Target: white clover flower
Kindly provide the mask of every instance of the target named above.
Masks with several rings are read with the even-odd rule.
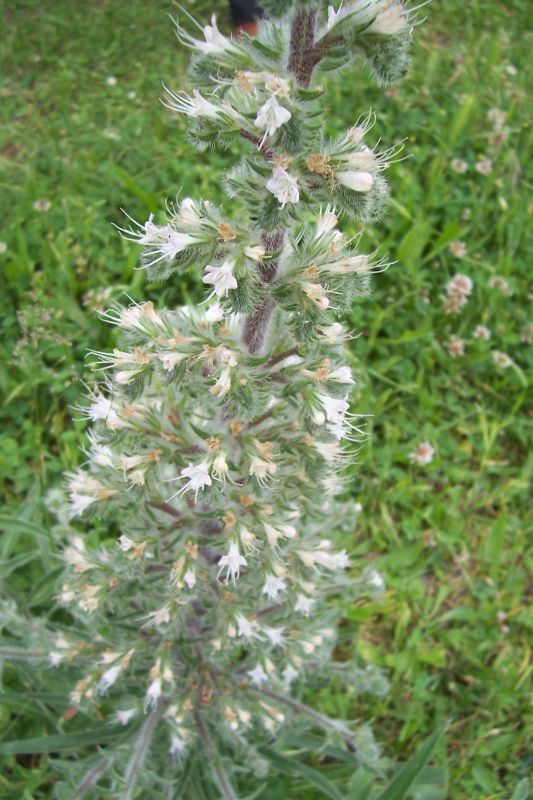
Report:
[[[487,341],[491,338],[491,332],[486,326],[482,325],[477,325],[473,332],[473,337],[480,340]]]
[[[237,280],[233,274],[233,270],[235,266],[235,260],[224,261],[221,265],[212,265],[208,264],[205,268],[206,273],[203,278],[203,283],[208,284],[213,286],[211,297],[215,295],[219,298],[226,296],[229,290],[237,288]]]
[[[273,194],[280,203],[282,208],[288,203],[298,203],[300,198],[298,183],[296,178],[290,174],[281,166],[276,166],[273,170],[273,174],[266,184],[266,189]]]
[[[218,563],[219,569],[217,577],[219,578],[224,569],[226,570],[225,582],[228,583],[231,581],[235,586],[236,579],[240,577],[240,567],[248,565],[245,557],[240,554],[240,553],[237,541],[232,541],[229,546],[228,554],[221,557]]]
[[[467,251],[465,243],[461,241],[453,241],[449,243],[448,248],[453,255],[457,258],[463,258],[467,253]]]
[[[286,588],[286,584],[284,580],[273,575],[267,575],[264,585],[262,589],[262,593],[267,595],[271,600],[276,601],[278,600],[278,596],[280,591],[284,591]]]
[[[36,200],[33,204],[33,209],[41,213],[45,213],[49,211],[52,205],[51,201],[45,198]]]
[[[506,353],[496,350],[491,353],[494,362],[498,367],[502,369],[506,369],[511,366],[513,362],[509,356]]]
[[[475,170],[480,174],[486,176],[492,173],[493,167],[492,160],[488,158],[481,158],[475,165]]]
[[[254,125],[265,133],[261,144],[263,144],[266,137],[271,136],[292,117],[291,112],[279,103],[273,94],[258,111]]]
[[[409,459],[414,463],[421,465],[426,465],[432,461],[435,453],[434,447],[428,442],[421,442],[409,455]]]
[[[354,191],[362,193],[368,192],[374,184],[374,177],[368,171],[357,171],[349,170],[336,173],[336,177],[340,184]]]
[[[465,352],[465,346],[463,340],[453,334],[445,344],[449,354],[453,358],[457,358],[463,356]]]
[[[468,167],[467,163],[460,159],[452,159],[450,163],[451,169],[459,174],[463,174],[467,171]]]

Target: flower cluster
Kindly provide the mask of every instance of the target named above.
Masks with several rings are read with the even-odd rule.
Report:
[[[471,293],[473,288],[473,282],[468,276],[461,274],[457,274],[447,282],[446,288],[446,295],[443,301],[444,310],[446,314],[458,314],[467,301],[468,297]]]
[[[151,279],[194,270],[207,290],[206,303],[172,310],[156,309],[151,302],[112,307],[102,315],[120,334],[113,352],[92,352],[92,370],[99,377],[82,412],[90,423],[85,464],[68,478],[69,503],[64,575],[58,599],[79,622],[70,636],[64,630],[50,645],[50,664],[75,666],[79,673],[70,701],[88,712],[94,708],[132,732],[133,754],[127,770],[128,785],[139,778],[132,772],[157,731],[168,757],[184,759],[199,739],[209,756],[216,736],[235,759],[254,764],[260,759],[254,744],[271,737],[297,712],[336,736],[337,742],[355,748],[358,734],[351,727],[317,714],[291,697],[292,687],[311,673],[339,674],[350,686],[383,692],[384,681],[377,671],[332,660],[338,613],[328,601],[342,593],[374,596],[385,589],[381,575],[371,568],[359,572],[348,556],[357,505],[341,497],[346,487],[340,471],[362,433],[348,403],[354,379],[346,358],[347,330],[334,316],[367,291],[371,273],[385,269],[386,263],[358,249],[359,238],[347,238],[338,227],[340,213],[358,220],[376,219],[386,199],[385,171],[400,149],[378,151],[369,144],[374,117],[362,115],[342,137],[327,138],[320,81],[331,69],[347,65],[357,53],[385,83],[403,72],[413,16],[397,0],[357,0],[349,6],[300,6],[260,26],[257,39],[234,40],[221,34],[213,17],[198,39],[176,24],[180,42],[194,51],[191,92],[166,90],[165,106],[189,118],[191,135],[200,148],[246,142],[249,150],[226,180],[234,211],[229,217],[209,202],[186,198],[168,208],[166,220],[129,221],[119,232],[141,248],[140,265]],[[472,287],[468,278],[457,275],[448,296],[466,298]],[[81,524],[98,532],[97,547],[79,531]],[[413,460],[427,464],[429,452]]]

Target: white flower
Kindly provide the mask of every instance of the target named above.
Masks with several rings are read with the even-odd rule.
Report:
[[[213,285],[213,291],[211,296],[216,295],[218,298],[227,296],[228,291],[237,287],[237,280],[233,274],[233,270],[235,265],[235,261],[229,260],[220,265],[208,265],[204,268],[206,273],[203,278],[203,283]]]
[[[115,720],[118,724],[124,725],[128,724],[131,719],[137,714],[137,709],[126,709],[124,710],[120,710],[116,712],[114,716]]]
[[[288,81],[270,72],[263,72],[262,76],[265,86],[266,91],[273,95],[278,95],[285,98],[289,98],[290,89],[290,85]]]
[[[461,241],[457,240],[449,243],[448,248],[452,254],[457,258],[462,258],[466,255],[467,251],[465,243]]]
[[[225,367],[221,372],[219,377],[215,383],[210,389],[211,393],[216,395],[219,397],[223,397],[230,391],[231,387],[231,371],[230,367]]]
[[[224,481],[228,473],[228,466],[226,458],[226,454],[222,451],[220,451],[215,458],[212,463],[211,468],[211,474],[216,478]]]
[[[188,588],[191,589],[195,586],[196,582],[196,576],[193,570],[189,568],[184,574],[183,579]]]
[[[450,163],[451,169],[460,174],[464,174],[467,170],[468,166],[466,162],[460,159],[453,159]]]
[[[325,288],[321,284],[306,282],[302,282],[301,287],[307,297],[319,307],[324,310],[329,307],[329,299],[327,296]]]
[[[496,350],[492,352],[492,357],[495,364],[501,369],[505,369],[512,365],[512,361],[506,353]]]
[[[163,100],[162,102],[168,109],[183,113],[190,117],[205,117],[214,119],[219,115],[221,109],[204,98],[197,89],[194,89],[192,97],[183,92],[176,93],[164,86],[164,89],[171,101]]]
[[[363,193],[369,191],[372,187],[374,183],[374,178],[369,172],[363,171],[351,171],[336,172],[336,176],[339,182],[344,186],[354,191]]]
[[[465,351],[465,348],[463,340],[453,334],[445,344],[449,354],[453,358],[457,358],[463,356]]]
[[[246,246],[244,249],[244,254],[249,258],[257,262],[261,261],[265,255],[265,248],[260,245],[255,245],[251,246]]]
[[[290,664],[282,671],[282,677],[286,685],[290,685],[299,675],[298,671],[292,666]]]
[[[414,463],[425,465],[431,462],[433,459],[435,451],[434,447],[428,442],[423,442],[417,446],[414,451],[409,454],[409,459]]]
[[[145,710],[148,710],[150,708],[154,708],[162,692],[161,677],[158,676],[153,679],[147,691],[145,701]]]
[[[169,372],[173,370],[177,365],[187,358],[187,354],[175,351],[174,352],[162,353],[158,355],[159,360],[162,362],[164,370]]]
[[[274,95],[269,98],[259,110],[254,125],[258,128],[265,131],[262,144],[267,136],[272,136],[276,131],[280,127],[288,121],[292,115],[286,108],[279,104]]]
[[[255,686],[260,687],[268,680],[268,676],[261,665],[257,665],[253,670],[249,670],[247,674],[250,676],[251,681]]]
[[[267,627],[262,628],[273,646],[282,646],[285,640],[284,635],[285,628],[281,627],[279,628]]]
[[[238,632],[238,637],[242,636],[250,641],[255,638],[260,639],[262,638],[258,631],[259,631],[259,626],[256,620],[249,620],[240,614],[237,614],[235,619],[237,624]]]
[[[338,219],[335,213],[328,207],[324,213],[319,218],[317,223],[315,237],[319,238],[323,235],[333,230],[337,224]]]
[[[342,4],[336,12],[334,7],[330,5],[327,10],[327,16],[326,31],[330,31],[333,26],[348,13],[346,8],[343,8]]]
[[[475,167],[476,171],[480,174],[484,175],[484,176],[488,175],[492,172],[493,166],[491,159],[487,158],[483,158],[476,162]]]
[[[3,241],[0,241],[0,254],[2,254],[6,252],[7,250],[7,243]]]
[[[370,173],[376,170],[378,162],[376,156],[372,150],[365,146],[361,150],[345,155],[343,159],[347,166],[353,171]]]
[[[117,83],[118,82],[116,77],[112,75],[111,75],[106,78],[106,84],[109,86],[115,86]]]
[[[352,384],[356,382],[353,379],[352,372],[350,368],[346,366],[342,366],[333,371],[328,375],[328,379],[341,383]]]
[[[97,687],[96,692],[98,694],[103,694],[114,684],[123,668],[122,664],[117,664],[104,672]]]
[[[370,32],[386,35],[394,35],[403,31],[407,26],[406,19],[402,5],[394,0],[381,0],[377,6],[378,12],[376,17],[368,29]]]
[[[266,189],[273,194],[281,204],[282,209],[288,203],[298,203],[300,198],[297,180],[294,176],[290,174],[281,166],[276,166],[273,171],[273,176],[266,182]]]
[[[187,468],[182,469],[180,473],[180,477],[189,479],[187,483],[180,491],[180,493],[190,490],[194,491],[195,495],[195,502],[197,498],[198,491],[206,486],[211,486],[212,482],[209,472],[209,465],[207,459],[195,465],[190,464]]]
[[[344,417],[348,409],[348,402],[342,398],[333,398],[326,395],[319,394],[318,397],[324,408],[328,422],[335,424],[343,423]]]
[[[286,589],[286,583],[281,579],[273,575],[267,575],[265,583],[262,590],[262,593],[267,595],[271,600],[277,601],[279,592]]]
[[[464,297],[468,296],[472,292],[473,286],[473,281],[467,275],[457,274],[446,284],[446,290],[448,295],[457,294]],[[457,242],[454,244],[462,244],[464,243]]]
[[[486,341],[490,339],[491,335],[490,331],[487,327],[482,325],[477,325],[473,332],[473,337],[477,339]]]
[[[205,316],[206,321],[210,323],[214,323],[219,322],[224,319],[224,310],[218,301],[212,304],[206,309]]]
[[[171,739],[171,744],[169,750],[170,755],[174,757],[178,758],[183,755],[183,754],[186,749],[187,745],[185,740],[178,736],[172,734]]]
[[[37,199],[33,204],[33,209],[41,213],[45,213],[50,210],[52,204],[48,199],[45,198],[41,199]]]
[[[276,473],[277,467],[275,463],[262,459],[257,456],[253,456],[250,461],[249,475],[256,477],[259,483],[264,486],[268,478]]]
[[[195,45],[198,50],[204,54],[221,53],[231,48],[232,46],[230,40],[219,32],[216,22],[216,16],[213,14],[211,18],[211,25],[207,25],[203,27],[205,43],[195,39]]]
[[[317,602],[312,598],[307,597],[304,595],[298,593],[294,609],[298,612],[302,613],[304,616],[308,616],[314,607]]]
[[[232,541],[229,546],[229,549],[227,555],[222,556],[218,562],[219,568],[217,579],[225,568],[226,572],[225,582],[227,583],[231,580],[234,585],[240,574],[240,567],[248,565],[245,557],[241,555],[236,541]]]

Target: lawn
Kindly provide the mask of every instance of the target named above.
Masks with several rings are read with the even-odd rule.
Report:
[[[528,319],[526,236],[531,210],[527,195],[528,141],[526,87],[531,46],[526,34],[527,2],[437,0],[426,9],[427,22],[416,32],[410,76],[396,88],[382,92],[363,74],[341,74],[330,86],[331,131],[342,130],[370,107],[378,114],[373,134],[387,146],[404,139],[407,158],[389,170],[393,198],[384,221],[362,233],[367,251],[376,248],[396,264],[375,278],[373,295],[355,308],[348,321],[359,336],[352,341],[351,360],[357,380],[352,409],[367,416],[367,439],[353,468],[353,491],[362,508],[348,546],[359,568],[372,559],[387,579],[384,599],[347,606],[344,615],[351,649],[388,672],[392,690],[383,698],[354,699],[325,689],[310,699],[325,711],[370,722],[386,754],[405,759],[444,719],[450,722],[435,761],[446,768],[451,800],[505,800],[531,768],[533,757],[527,753],[527,704],[533,619],[528,604],[528,445],[527,372],[533,328]],[[239,152],[198,154],[185,139],[185,126],[158,103],[162,83],[182,88],[187,57],[177,46],[168,14],[175,10],[170,2],[52,0],[20,0],[3,10],[0,128],[0,246],[2,319],[0,481],[5,497],[1,548],[6,620],[12,603],[42,615],[53,602],[54,583],[44,579],[58,565],[48,509],[64,472],[82,461],[83,426],[75,407],[83,401],[86,351],[112,347],[112,332],[95,310],[127,295],[169,307],[200,295],[193,280],[147,285],[136,265],[137,251],[113,231],[123,208],[140,220],[180,193],[224,203],[220,177]],[[57,732],[56,718],[43,701],[23,704],[6,699],[0,709],[1,738],[12,739]],[[45,762],[36,757],[13,763],[0,784],[0,798],[45,798]],[[16,679],[8,669],[5,686],[31,689],[33,675],[22,665]],[[212,9],[202,0],[187,7],[204,21]],[[423,442],[432,459],[423,464]]]

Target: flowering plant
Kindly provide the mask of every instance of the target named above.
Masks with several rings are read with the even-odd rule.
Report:
[[[57,633],[40,632],[53,666],[67,663],[79,673],[70,698],[74,707],[115,723],[113,744],[81,777],[69,766],[69,780],[78,781],[77,798],[98,787],[99,795],[132,798],[139,786],[150,787],[150,797],[167,797],[165,786],[202,752],[222,797],[233,798],[237,765],[261,775],[268,766],[262,746],[277,736],[285,721],[304,729],[320,727],[334,745],[355,753],[360,762],[376,766],[380,757],[367,726],[358,727],[324,716],[297,699],[298,689],[310,675],[334,676],[359,689],[382,693],[387,684],[379,670],[332,659],[338,614],[330,600],[349,591],[352,597],[381,592],[384,582],[374,569],[351,577],[348,554],[332,541],[338,531],[353,529],[355,503],[338,499],[344,488],[338,472],[350,457],[342,442],[355,442],[362,433],[347,403],[353,374],[345,362],[346,331],[336,317],[369,290],[369,276],[387,266],[337,229],[339,215],[365,222],[380,216],[388,193],[383,173],[398,149],[376,152],[367,144],[374,118],[368,113],[337,139],[326,137],[322,83],[328,74],[362,59],[382,85],[403,75],[413,16],[398,0],[359,0],[336,9],[318,1],[293,6],[270,0],[256,38],[227,39],[212,20],[198,40],[177,23],[177,39],[192,50],[192,94],[165,88],[165,105],[190,119],[190,134],[200,149],[229,146],[239,137],[249,149],[225,180],[235,210],[230,218],[208,201],[186,198],[171,206],[165,222],[131,220],[120,232],[141,247],[141,265],[151,280],[196,271],[209,291],[202,305],[161,311],[148,302],[110,309],[103,317],[120,329],[121,343],[112,353],[93,353],[103,378],[83,410],[90,422],[86,464],[69,478],[70,506],[61,519],[70,541],[63,554],[67,567],[58,599],[75,621]],[[89,518],[98,539],[80,534],[77,517]]]

